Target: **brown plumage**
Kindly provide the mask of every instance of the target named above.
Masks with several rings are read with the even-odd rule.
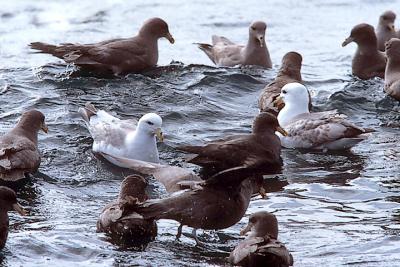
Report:
[[[343,42],[342,46],[345,46],[351,42],[355,42],[358,46],[352,61],[352,74],[362,79],[369,79],[375,77],[385,78],[384,77],[386,62],[385,54],[378,50],[378,46],[377,39],[373,26],[364,23],[354,26],[349,37]]]
[[[32,110],[24,113],[15,127],[5,135],[0,138],[0,179],[12,182],[25,178],[25,175],[37,171],[41,161],[40,155],[38,149],[38,131],[42,129],[43,131],[47,133],[47,127],[45,123],[45,116],[40,112],[36,110]]]
[[[169,219],[174,220],[195,229],[201,229],[210,230],[223,229],[232,226],[241,219],[248,207],[252,193],[259,190],[262,183],[262,177],[258,176],[249,178],[249,169],[242,167],[238,167],[221,172],[201,183],[198,183],[196,187],[173,194],[166,198],[150,200],[135,206],[133,210],[142,215],[146,219]],[[180,234],[181,226],[178,232],[178,237]]]
[[[120,193],[118,199],[105,206],[97,222],[97,231],[106,233],[115,241],[119,244],[138,247],[138,246],[143,247],[149,242],[155,239],[157,232],[157,226],[154,220],[150,219],[144,219],[141,215],[129,210],[129,205],[137,204],[143,202],[148,198],[145,191],[147,184],[146,180],[142,177],[138,175],[132,175],[125,178],[122,183]]]
[[[8,235],[9,222],[8,211],[14,210],[18,212],[20,214],[24,216],[25,212],[22,207],[18,204],[16,195],[14,191],[8,187],[0,186],[0,249],[3,249],[6,243]]]
[[[281,92],[282,87],[288,83],[295,82],[302,83],[301,71],[302,61],[302,57],[299,53],[295,52],[287,52],[282,59],[281,67],[279,70],[275,80],[266,86],[261,93],[258,102],[259,109],[263,112],[269,112],[275,115],[277,115],[284,105],[284,103],[280,103],[277,107],[274,102]],[[311,95],[310,97],[310,110],[311,108]]]
[[[262,211],[253,214],[250,216],[248,225],[241,231],[241,235],[243,235],[250,231],[252,231],[247,238],[243,241],[232,251],[228,260],[231,264],[240,266],[251,267],[265,266],[278,267],[285,267],[293,265],[293,257],[282,243],[277,240],[278,236],[278,223],[276,218],[273,214]]]
[[[199,43],[198,47],[211,59],[213,63],[219,66],[253,65],[256,65],[268,68],[272,68],[272,65],[268,49],[265,40],[266,23],[261,21],[254,21],[249,28],[249,38],[246,46],[236,44],[225,37],[213,35],[212,38],[212,45],[208,44]]]
[[[385,85],[384,89],[387,94],[396,99],[400,101],[400,39],[394,38],[389,40],[386,46],[386,53],[388,60],[386,67],[385,74]]]
[[[251,134],[247,134],[228,136],[220,140],[214,141],[202,146],[184,146],[177,148],[188,153],[197,154],[189,162],[203,167],[207,169],[213,169],[217,171],[239,166],[244,166],[255,169],[261,168],[267,173],[279,173],[283,164],[280,156],[281,146],[279,139],[275,134],[275,131],[282,131],[275,116],[269,113],[261,113],[255,119],[253,125],[253,130]]]
[[[80,67],[101,72],[111,72],[117,75],[129,73],[136,73],[152,67],[156,66],[158,59],[158,39],[164,37],[174,44],[174,39],[170,33],[166,22],[159,18],[153,18],[146,21],[141,28],[137,36],[130,38],[126,38],[114,39],[92,44],[77,44],[67,43],[59,45],[54,45],[38,42],[31,43],[30,47],[43,53],[50,54],[64,60],[66,63],[73,63]]]
[[[397,32],[396,34],[394,23],[395,23],[396,15],[394,12],[389,10],[390,11],[385,11],[379,18],[379,22],[376,31],[377,40],[378,44],[378,49],[381,51],[385,51],[385,43],[391,39],[392,38],[396,38],[397,36]]]

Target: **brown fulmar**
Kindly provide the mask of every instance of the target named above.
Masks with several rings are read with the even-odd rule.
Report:
[[[25,215],[25,212],[22,207],[18,204],[16,195],[14,191],[8,187],[0,186],[0,249],[4,248],[7,240],[8,234],[9,222],[8,211],[14,210],[16,211],[23,216]]]
[[[228,136],[220,140],[213,141],[205,145],[195,146],[182,146],[177,148],[188,153],[197,154],[188,162],[201,166],[206,169],[218,171],[239,166],[243,166],[254,169],[263,169],[265,173],[272,174],[279,173],[283,164],[280,154],[281,150],[281,145],[279,139],[275,134],[276,130],[286,136],[286,133],[280,126],[275,116],[269,113],[262,112],[256,117],[253,123],[252,134],[246,134]]]
[[[285,54],[282,60],[281,66],[276,77],[274,81],[267,85],[263,90],[259,98],[258,105],[261,112],[270,112],[277,115],[284,105],[284,103],[279,103],[278,107],[274,102],[281,92],[281,88],[288,83],[295,82],[302,83],[301,71],[302,61],[302,57],[299,53],[291,51]],[[311,108],[311,101],[310,102],[310,110]]]
[[[278,222],[275,216],[268,212],[263,211],[254,213],[250,216],[248,224],[239,234],[243,235],[250,231],[249,236],[236,247],[231,253],[228,259],[230,263],[236,266],[254,267],[261,266],[282,267],[293,266],[293,257],[284,245],[277,240],[278,236]]]
[[[158,39],[164,37],[174,44],[174,40],[165,21],[159,18],[152,18],[144,22],[137,36],[130,38],[124,38],[114,39],[92,44],[76,44],[68,43],[57,45],[53,45],[40,42],[35,42],[30,44],[30,48],[41,51],[39,53],[47,53],[62,59],[68,63],[73,63],[80,67],[101,72],[111,72],[117,75],[131,73],[136,73],[156,66],[158,59]]]
[[[384,89],[387,94],[396,99],[400,101],[400,39],[392,38],[387,42],[386,47],[386,53],[388,60],[386,67],[385,74],[385,84]]]
[[[386,59],[384,53],[378,50],[377,40],[373,26],[364,23],[354,26],[350,35],[342,44],[343,47],[352,42],[355,42],[358,46],[352,61],[352,71],[353,75],[365,80],[370,78],[377,77],[383,78],[385,70],[386,63]]]
[[[136,213],[131,213],[127,206],[146,201],[148,197],[145,191],[148,184],[144,178],[138,175],[130,175],[125,178],[122,183],[118,199],[106,205],[103,210],[97,222],[97,232],[104,232],[119,244],[127,246],[144,247],[149,242],[155,239],[157,232],[157,226],[155,221],[151,219],[145,219],[140,215]],[[125,217],[129,213],[131,214]]]
[[[215,64],[219,66],[226,66],[230,67],[238,65],[256,65],[268,68],[272,68],[272,65],[268,49],[265,40],[266,23],[261,21],[254,21],[249,28],[249,38],[246,46],[236,44],[225,37],[213,35],[212,38],[212,45],[208,44],[199,43],[198,46],[213,62]]]
[[[394,23],[396,18],[396,14],[392,11],[385,11],[379,18],[379,22],[376,30],[376,34],[378,43],[378,49],[381,51],[385,51],[385,43],[391,39],[392,38],[396,38],[397,36],[397,32],[396,34]]]
[[[25,178],[25,174],[33,173],[36,172],[40,164],[41,160],[40,154],[38,150],[38,131],[42,130],[47,134],[48,129],[45,123],[45,116],[40,111],[32,110],[24,113],[15,127],[5,135],[0,137],[0,180],[3,180],[7,182],[13,182]]]
[[[199,244],[196,234],[196,229],[215,230],[227,228],[235,224],[241,219],[248,207],[251,196],[254,192],[258,191],[262,184],[262,176],[249,177],[249,169],[242,167],[237,167],[220,172],[203,182],[198,184],[193,188],[180,191],[162,199],[152,199],[136,205],[132,205],[132,210],[142,215],[146,219],[172,219],[182,224],[178,229],[177,239],[180,237],[183,224],[193,228],[193,234],[197,244]]]

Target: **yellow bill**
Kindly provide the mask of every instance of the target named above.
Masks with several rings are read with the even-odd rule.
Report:
[[[42,131],[46,133],[48,133],[48,127],[44,122],[41,127]]]
[[[155,132],[155,134],[157,138],[160,142],[163,142],[164,140],[164,138],[161,128],[157,128]]]

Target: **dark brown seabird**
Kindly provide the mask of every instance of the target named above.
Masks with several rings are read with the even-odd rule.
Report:
[[[14,182],[19,180],[25,178],[25,174],[36,172],[41,162],[41,158],[38,149],[38,131],[42,130],[47,134],[48,129],[45,123],[45,116],[40,112],[36,110],[32,110],[24,113],[15,127],[5,135],[0,137],[0,180],[8,182]]]
[[[278,131],[285,135],[287,134],[280,126],[275,116],[269,113],[260,113],[255,119],[253,123],[252,134],[247,134],[228,136],[220,140],[213,141],[205,145],[197,146],[182,146],[177,149],[197,155],[188,161],[207,169],[219,171],[234,167],[243,166],[254,169],[263,169],[266,174],[271,174],[280,173],[283,163],[280,156],[281,148],[280,140],[274,132]]]
[[[226,66],[230,67],[238,65],[256,65],[271,69],[272,65],[269,53],[265,40],[266,23],[261,21],[254,21],[249,28],[249,38],[246,46],[236,44],[225,37],[213,35],[212,38],[212,45],[208,44],[199,43],[198,46],[213,62],[215,64],[219,66]]]
[[[126,246],[144,247],[149,242],[155,239],[157,232],[157,226],[155,221],[151,219],[145,219],[139,214],[130,211],[128,207],[131,205],[144,202],[148,199],[145,190],[148,184],[144,178],[138,175],[129,175],[122,181],[120,193],[118,199],[113,201],[105,206],[97,222],[97,232],[103,232],[110,236],[115,241]]]
[[[59,45],[53,45],[40,42],[35,42],[30,44],[30,48],[58,57],[68,63],[73,63],[78,66],[91,70],[102,72],[111,72],[117,75],[131,73],[136,73],[156,66],[158,59],[158,39],[164,37],[168,39],[173,44],[174,40],[165,21],[159,18],[152,18],[144,22],[137,36],[130,38],[125,38],[113,39],[92,44],[79,44],[67,43]]]
[[[352,42],[355,42],[358,46],[352,61],[352,71],[353,75],[365,80],[376,77],[384,78],[384,75],[386,63],[386,59],[384,53],[378,50],[377,40],[373,26],[364,23],[354,26],[350,35],[342,44],[343,47]]]
[[[379,22],[376,30],[376,34],[378,43],[378,49],[381,51],[385,51],[385,43],[391,39],[392,38],[396,38],[397,36],[397,32],[396,34],[394,23],[395,23],[396,15],[394,12],[389,10],[389,11],[384,12],[379,18]]]
[[[275,80],[266,86],[261,93],[258,101],[258,105],[261,112],[269,112],[275,115],[277,115],[284,105],[283,101],[277,106],[274,102],[281,92],[282,87],[288,83],[295,82],[302,83],[301,71],[302,63],[302,57],[299,53],[295,52],[287,52],[282,59],[281,66],[275,79]],[[311,95],[310,97],[310,110],[311,108]]]
[[[275,216],[269,212],[261,211],[251,215],[247,226],[241,231],[241,235],[243,235],[250,231],[249,236],[243,241],[232,251],[228,260],[232,264],[236,266],[255,267],[261,266],[282,267],[293,266],[293,257],[282,243],[277,240],[278,236],[278,222]]]
[[[219,173],[201,183],[197,183],[195,187],[185,190],[180,191],[162,199],[154,199],[148,200],[143,203],[132,205],[132,211],[139,213],[146,219],[170,219],[182,223],[178,229],[177,240],[180,237],[183,224],[193,228],[193,234],[197,244],[199,244],[196,234],[196,229],[213,230],[223,229],[233,225],[239,221],[245,213],[248,207],[253,192],[258,191],[262,183],[262,177],[250,175],[248,169],[243,167],[236,167]]]
[[[387,42],[386,47],[386,53],[388,60],[386,67],[385,74],[385,85],[384,89],[387,94],[399,101],[400,101],[400,39],[392,38]]]
[[[9,222],[8,211],[14,210],[18,212],[20,215],[25,216],[26,214],[23,208],[18,204],[16,195],[14,191],[8,187],[0,186],[0,249],[4,248],[7,240],[8,234]]]

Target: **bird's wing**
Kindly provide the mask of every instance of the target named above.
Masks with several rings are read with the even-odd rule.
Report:
[[[243,60],[242,51],[244,47],[245,46],[233,44],[235,45],[232,45],[218,44],[213,47],[213,53],[215,61],[218,65],[227,66],[233,66],[238,65],[243,63]]]
[[[363,133],[364,130],[345,120],[345,116],[334,111],[330,111],[326,112],[321,112],[306,114],[301,114],[293,119],[285,128],[289,134],[288,137],[296,140],[305,144],[313,144],[314,147],[324,144],[343,138],[351,138]]]
[[[91,48],[85,51],[79,51],[74,53],[70,58],[64,57],[67,62],[72,62],[83,65],[98,64],[98,63],[108,65],[120,65],[122,59],[127,65],[145,64],[146,61],[147,47],[140,42],[134,38],[129,39],[122,39],[112,42],[108,42],[104,44],[100,45],[92,45]]]
[[[194,154],[198,155],[189,160],[190,163],[196,164],[202,166],[217,164],[222,162],[226,162],[230,159],[234,159],[238,164],[236,165],[245,165],[248,167],[252,167],[255,162],[255,157],[252,157],[252,151],[249,150],[249,146],[251,145],[248,140],[249,135],[239,135],[230,137],[209,143],[203,146],[182,146],[177,149]]]
[[[119,163],[127,168],[132,169],[140,173],[148,175],[153,175],[154,178],[164,185],[167,191],[167,192],[171,193],[188,188],[194,187],[196,183],[202,181],[193,171],[176,166],[165,165],[147,162],[142,161],[138,160],[120,157],[112,156],[106,153],[107,157],[111,157],[114,161]]]
[[[209,187],[218,187],[222,186],[231,185],[233,186],[238,185],[244,180],[252,176],[254,176],[254,172],[252,170],[245,166],[237,166],[239,167],[235,167],[221,171],[212,176],[203,182],[201,185]]]
[[[229,257],[229,261],[233,264],[236,265],[238,264],[251,254],[255,252],[258,248],[258,244],[263,242],[265,238],[259,237],[252,237],[254,238],[249,238],[239,243],[239,244],[231,253]]]
[[[285,246],[280,242],[272,238],[266,237],[264,238],[265,242],[259,246],[256,252],[256,253],[262,255],[271,254],[275,256],[276,256],[277,260],[278,261],[282,262],[286,266],[292,266],[293,264],[293,258],[292,256]]]
[[[236,44],[227,38],[222,36],[213,35],[212,38],[212,44],[214,45],[218,44],[229,45],[234,45]]]
[[[125,145],[125,139],[127,135],[131,132],[135,131],[136,127],[135,125],[136,121],[132,120],[121,120],[102,110],[99,110],[95,115],[91,117],[88,126],[90,132],[94,141],[94,147],[99,148],[94,152],[103,152],[112,151],[109,149],[123,149]]]
[[[7,135],[0,139],[0,173],[10,173],[12,171],[35,171],[38,167],[40,163],[40,155],[35,144],[26,138],[18,137],[9,137]],[[20,177],[14,177],[17,178],[22,178]]]

